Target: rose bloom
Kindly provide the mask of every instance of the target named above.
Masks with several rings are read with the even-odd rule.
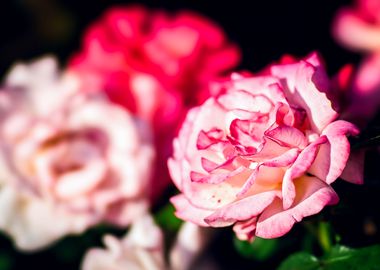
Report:
[[[184,11],[172,14],[161,11],[152,11],[140,6],[130,6],[128,7],[116,7],[109,10],[98,20],[89,27],[84,36],[82,50],[71,58],[70,65],[71,72],[80,73],[85,91],[104,91],[112,101],[122,105],[135,114],[151,123],[155,134],[155,141],[158,155],[156,170],[156,191],[161,189],[158,185],[164,186],[170,181],[165,162],[171,153],[171,143],[180,122],[189,106],[197,105],[209,95],[208,81],[217,80],[229,70],[235,67],[239,61],[240,55],[238,48],[228,40],[220,27],[211,21],[195,13]]]
[[[86,254],[82,263],[82,270],[126,270],[162,270],[169,269],[176,270],[199,269],[203,266],[196,263],[196,269],[194,263],[207,242],[207,234],[197,226],[191,223],[184,223],[173,246],[170,251],[169,258],[169,263],[165,263],[164,250],[163,234],[159,227],[155,224],[151,216],[147,215],[136,220],[127,234],[121,240],[111,235],[106,235],[104,238],[106,249],[98,248],[91,248]],[[204,269],[211,269],[209,268],[201,268]]]
[[[351,91],[352,101],[350,112],[353,119],[357,118],[361,122],[367,122],[378,110],[380,103],[380,2],[377,0],[356,0],[354,5],[350,7],[345,7],[338,11],[333,24],[333,35],[337,41],[347,48],[356,51],[365,53],[366,56],[360,65],[353,78]]]
[[[29,65],[19,64],[12,69],[0,94],[0,210],[1,214],[0,228],[12,238],[20,249],[33,250],[46,246],[66,234],[83,232],[86,228],[100,222],[107,222],[122,226],[126,225],[146,211],[147,205],[146,195],[149,185],[150,170],[154,155],[150,140],[150,131],[124,109],[102,98],[78,94],[78,78],[68,75],[60,75],[57,71],[57,63],[51,58],[46,58]]]
[[[176,208],[176,215],[180,218],[204,226],[221,227],[234,225],[233,229],[240,240],[253,240],[255,235],[264,238],[272,238],[281,236],[288,232],[294,224],[306,217],[320,212],[325,205],[338,203],[338,197],[330,185],[343,173],[350,153],[350,144],[345,136],[358,134],[358,129],[351,123],[337,119],[338,115],[327,96],[330,89],[330,82],[316,53],[293,64],[273,65],[262,75],[254,76],[234,74],[230,81],[220,84],[225,93],[210,98],[202,105],[190,110],[178,136],[174,141],[174,154],[168,163],[172,179],[182,193],[170,199]],[[349,182],[362,183],[362,176],[360,171],[351,168],[346,175]]]

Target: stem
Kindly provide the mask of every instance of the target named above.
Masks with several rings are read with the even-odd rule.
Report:
[[[327,222],[320,221],[318,228],[318,233],[317,238],[320,245],[324,253],[328,253],[331,249],[333,245],[331,237],[331,231],[330,224]]]

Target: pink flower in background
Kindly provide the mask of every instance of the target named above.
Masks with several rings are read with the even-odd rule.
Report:
[[[41,248],[67,234],[82,232],[90,226],[100,222],[109,222],[123,227],[145,212],[148,204],[147,195],[150,187],[149,182],[154,153],[150,140],[150,130],[140,121],[131,116],[125,109],[102,98],[77,93],[79,82],[77,77],[70,75],[59,75],[56,63],[52,58],[45,58],[28,66],[20,64],[15,66],[7,77],[5,86],[0,93],[0,182],[0,208],[2,215],[0,222],[0,228],[12,237],[19,248],[29,250]]]
[[[343,173],[350,153],[350,144],[345,136],[358,134],[358,129],[351,123],[337,119],[338,115],[326,95],[330,93],[330,82],[316,54],[298,62],[280,65],[272,65],[264,75],[252,76],[235,74],[229,82],[222,83],[221,87],[225,93],[208,99],[203,105],[190,110],[178,136],[174,141],[174,154],[168,164],[172,179],[182,193],[171,199],[176,208],[176,216],[203,226],[221,227],[231,225],[239,238],[249,240],[257,236],[265,238],[279,237],[288,232],[295,223],[322,210],[325,205],[337,203],[338,197],[330,185]],[[351,170],[346,180],[356,183],[362,183],[361,171]]]
[[[155,133],[155,139],[158,155],[155,181],[163,186],[169,181],[166,165],[162,161],[167,159],[171,153],[171,142],[181,120],[189,107],[196,105],[209,96],[208,82],[219,79],[229,70],[235,67],[239,61],[240,55],[238,48],[233,44],[229,42],[221,29],[211,21],[197,14],[185,11],[171,14],[161,11],[151,11],[139,6],[132,7],[118,7],[108,10],[101,19],[92,24],[84,35],[83,49],[70,60],[71,71],[81,74],[84,90],[99,91],[105,91],[112,101],[122,105],[135,114],[150,122]],[[156,192],[160,190],[157,185]]]
[[[366,57],[362,62],[353,78],[351,97],[351,107],[348,113],[352,119],[357,119],[357,122],[363,122],[367,123],[370,119],[377,111],[380,104],[380,2],[377,0],[357,0],[353,6],[342,8],[337,14],[333,26],[333,34],[337,41],[349,49],[365,53]]]
[[[164,255],[164,249],[163,234],[158,226],[154,224],[153,218],[147,215],[135,221],[127,235],[120,240],[111,235],[106,235],[104,238],[106,249],[96,248],[90,249],[86,254],[82,263],[82,270],[102,270],[106,269],[119,270],[163,270],[167,269],[176,270],[201,269],[212,269],[210,268],[203,268],[198,264],[195,268],[193,263],[197,261],[197,257],[204,247],[208,242],[208,237],[202,229],[195,225],[190,223],[185,223],[180,230],[177,238],[170,252],[169,261],[167,264]]]

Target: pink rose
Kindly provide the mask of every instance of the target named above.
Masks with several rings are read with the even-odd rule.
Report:
[[[52,59],[46,58],[29,66],[20,64],[13,68],[7,78],[5,87],[0,93],[0,186],[0,207],[1,211],[0,228],[12,237],[19,248],[29,250],[41,248],[67,234],[83,232],[88,227],[100,222],[108,222],[122,226],[129,224],[132,220],[146,211],[150,172],[154,154],[150,141],[148,129],[134,118],[124,109],[102,98],[78,94],[78,78],[68,75],[58,75],[56,62]]]
[[[163,234],[158,226],[154,224],[153,217],[146,215],[133,223],[131,228],[127,234],[120,240],[111,235],[105,235],[104,242],[107,249],[96,248],[90,249],[86,254],[82,264],[82,270],[102,270],[106,269],[119,270],[163,270],[168,269],[177,270],[198,269],[199,263],[196,268],[191,268],[198,255],[202,250],[207,242],[207,236],[204,231],[194,224],[188,223],[184,223],[174,244],[169,253],[169,263],[166,262],[164,255],[164,249]]]
[[[330,185],[342,174],[350,153],[350,144],[345,136],[358,134],[358,129],[351,123],[335,119],[339,116],[334,110],[330,101],[326,96],[330,89],[330,83],[317,55],[313,54],[304,60],[294,63],[271,66],[266,75],[258,76],[242,76],[238,74],[233,75],[231,81],[221,84],[225,93],[208,99],[203,105],[190,110],[178,136],[174,141],[174,154],[168,163],[171,176],[181,193],[171,199],[176,208],[176,213],[179,218],[193,222],[202,226],[222,227],[231,225],[239,238],[251,240],[256,236],[264,238],[272,238],[281,236],[288,232],[295,222],[299,222],[303,218],[320,212],[325,205],[338,203],[338,197]],[[347,180],[359,184],[362,180],[360,172],[352,170]]]
[[[370,119],[377,111],[380,104],[380,2],[377,0],[357,0],[354,6],[342,8],[337,14],[333,24],[333,34],[339,43],[348,48],[355,51],[359,51],[368,55],[362,62],[355,74],[353,79],[350,96],[351,96],[351,102],[348,114],[352,119],[356,119],[358,123],[367,123]]]
[[[75,55],[71,60],[70,66],[72,71],[80,74],[83,79],[83,84],[86,91],[91,90],[105,91],[112,101],[122,105],[135,114],[150,122],[153,127],[157,152],[160,156],[157,160],[155,191],[159,190],[168,183],[169,179],[166,166],[162,161],[167,159],[171,153],[171,142],[180,122],[189,106],[196,105],[209,96],[208,89],[209,81],[218,79],[228,71],[236,66],[240,59],[238,47],[229,42],[221,29],[211,21],[197,14],[185,11],[173,14],[162,11],[152,11],[140,6],[131,7],[118,7],[108,10],[103,17],[91,25],[85,34],[82,51]]]

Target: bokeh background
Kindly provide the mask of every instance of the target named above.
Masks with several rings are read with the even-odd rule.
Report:
[[[348,51],[338,45],[331,36],[331,22],[338,8],[352,2],[343,0],[296,0],[278,1],[274,0],[256,1],[237,0],[227,1],[174,0],[170,1],[158,0],[133,2],[125,1],[101,0],[82,1],[74,0],[5,0],[0,2],[0,74],[2,78],[14,61],[31,59],[48,54],[57,55],[63,67],[71,54],[80,48],[81,36],[85,28],[109,7],[115,5],[142,4],[148,7],[175,11],[185,9],[196,11],[212,19],[222,27],[230,38],[242,48],[243,60],[239,68],[255,72],[281,57],[284,53],[302,57],[314,50],[319,51],[325,60],[329,75],[334,75],[344,64],[351,63],[356,64],[361,59],[360,55]],[[253,246],[236,241],[230,229],[220,230],[207,253],[224,269],[275,269],[281,261],[294,251],[305,250],[316,254],[320,253],[312,229],[307,226],[315,219],[321,220],[334,231],[335,241],[353,247],[360,247],[380,243],[380,237],[378,229],[380,225],[380,180],[378,171],[379,155],[374,147],[367,155],[366,176],[364,186],[356,186],[340,181],[333,185],[342,200],[338,206],[327,208],[320,215],[306,219],[305,224],[297,224],[289,234],[281,239],[266,241],[260,241]],[[84,235],[65,238],[47,250],[31,254],[23,254],[16,251],[7,237],[0,234],[0,270],[21,269],[28,267],[38,267],[38,269],[78,269],[80,261],[86,249],[95,245],[101,245],[101,236],[106,232],[112,232],[121,236],[126,232],[105,226],[101,226],[90,230]],[[166,213],[160,212],[158,218],[168,231],[175,230],[175,220],[167,221],[171,218],[169,205]],[[379,134],[379,121],[375,119],[363,134],[362,138]],[[166,196],[159,206],[164,206],[168,197]],[[173,193],[175,189],[170,189],[167,194]]]

